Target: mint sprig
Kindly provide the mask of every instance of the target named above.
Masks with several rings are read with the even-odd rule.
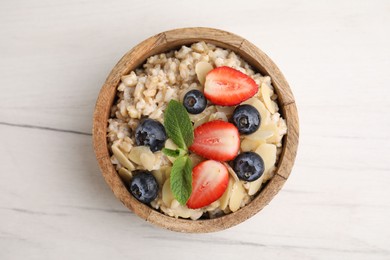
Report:
[[[168,135],[178,147],[186,150],[192,143],[194,138],[193,130],[191,121],[187,112],[184,106],[179,102],[172,99],[169,103],[164,116],[164,123],[165,129]]]
[[[170,179],[170,187],[174,196],[180,204],[185,205],[188,200],[192,192],[192,170],[191,161],[188,156],[183,156],[176,159],[171,170]]]
[[[167,134],[178,147],[179,149],[175,150],[164,148],[162,151],[165,155],[176,158],[171,169],[170,180],[170,188],[175,198],[180,204],[185,205],[191,195],[192,189],[192,168],[191,161],[188,156],[188,147],[190,147],[194,139],[194,136],[192,124],[188,114],[184,106],[179,102],[172,99],[169,103],[164,116],[164,126]]]
[[[180,151],[178,149],[174,150],[166,148],[163,148],[162,151],[166,156],[177,158],[180,155]]]
[[[187,150],[186,150],[179,148],[175,150],[166,148],[163,148],[162,151],[164,154],[170,157],[172,157],[176,158],[180,156],[182,156],[187,154]]]

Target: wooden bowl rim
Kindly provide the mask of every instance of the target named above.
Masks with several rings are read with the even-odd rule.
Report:
[[[162,32],[143,41],[126,53],[111,71],[102,87],[97,100],[93,118],[93,146],[103,177],[118,199],[127,207],[141,218],[153,224],[173,231],[193,233],[200,233],[213,232],[226,229],[242,222],[259,212],[263,207],[267,205],[282,187],[289,176],[296,156],[299,136],[298,116],[294,98],[289,85],[280,71],[270,58],[258,48],[243,38],[234,34],[219,29],[199,27],[183,28]],[[127,74],[132,70],[144,63],[147,57],[199,41],[203,41],[214,44],[220,47],[229,49],[238,54],[256,70],[262,74],[270,76],[274,87],[279,97],[278,102],[282,113],[287,123],[288,131],[283,141],[283,148],[274,177],[265,185],[257,196],[248,205],[233,213],[215,219],[199,220],[178,219],[167,216],[139,202],[127,191],[110,160],[110,156],[106,137],[107,129],[107,122],[121,76]]]

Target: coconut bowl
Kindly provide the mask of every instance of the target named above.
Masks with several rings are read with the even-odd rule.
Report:
[[[122,57],[109,74],[98,96],[93,118],[93,142],[95,154],[103,176],[108,185],[112,190],[115,196],[130,210],[143,219],[153,224],[173,231],[193,233],[203,233],[223,230],[243,222],[257,213],[270,203],[270,202],[280,190],[288,178],[292,169],[296,155],[299,136],[298,115],[294,97],[286,80],[278,68],[268,56],[253,44],[241,37],[225,31],[209,28],[183,28],[160,33],[145,40],[133,48]],[[110,160],[111,155],[108,148],[107,135],[108,119],[110,115],[110,111],[116,96],[117,87],[122,77],[143,64],[149,56],[176,49],[183,45],[189,45],[198,41],[203,41],[234,51],[250,64],[255,71],[271,77],[272,83],[278,98],[279,111],[286,121],[288,132],[283,138],[282,145],[282,152],[279,158],[274,176],[263,186],[261,190],[249,204],[235,212],[217,218],[194,220],[170,217],[138,201],[128,191]]]

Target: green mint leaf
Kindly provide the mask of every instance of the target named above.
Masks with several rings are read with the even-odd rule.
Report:
[[[176,157],[180,156],[180,151],[178,150],[174,150],[166,148],[163,148],[162,151],[166,156],[172,157],[176,158]]]
[[[184,106],[179,102],[172,99],[169,103],[164,116],[164,123],[165,129],[168,135],[178,147],[186,150],[192,144],[194,137],[192,125],[188,114]]]
[[[176,159],[173,164],[171,171],[170,178],[170,187],[172,192],[174,196],[178,201],[181,205],[185,205],[189,198],[192,192],[192,170],[191,161],[188,156],[183,156]]]

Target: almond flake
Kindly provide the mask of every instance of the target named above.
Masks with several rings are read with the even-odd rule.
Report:
[[[213,67],[210,63],[206,62],[198,62],[195,67],[195,71],[198,79],[201,84],[204,85],[206,76],[210,70],[211,71],[213,68]]]

